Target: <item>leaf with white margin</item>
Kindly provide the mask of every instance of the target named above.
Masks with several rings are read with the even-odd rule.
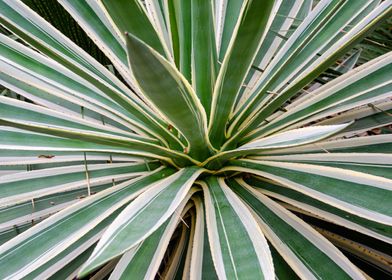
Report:
[[[170,217],[187,194],[193,183],[203,171],[201,168],[192,166],[180,170],[166,179],[161,181],[154,185],[149,187],[149,189],[141,195],[120,214],[103,235],[94,251],[79,273],[79,276],[84,276],[108,261],[123,253],[148,237],[161,225]]]
[[[221,162],[240,156],[244,156],[252,154],[261,153],[264,151],[285,148],[294,147],[311,143],[327,138],[341,131],[351,125],[351,123],[346,124],[321,126],[312,126],[303,128],[295,129],[285,132],[280,133],[251,142],[236,149],[223,152],[211,157],[204,162],[206,166],[214,168],[215,164]]]
[[[380,176],[376,176],[361,172],[333,167],[321,166],[310,164],[272,161],[260,161],[244,159],[231,161],[232,166],[224,167],[222,171],[229,170],[247,172],[264,177],[316,199],[348,212],[373,221],[388,225],[392,225],[392,210],[389,206],[392,196],[392,180]]]
[[[265,235],[286,261],[299,276],[303,279],[366,279],[359,271],[341,252],[328,241],[318,233],[310,226],[275,202],[259,192],[241,180],[231,180],[229,185],[252,209],[259,224]]]
[[[132,276],[132,279],[152,279],[157,273],[170,241],[174,232],[182,218],[193,204],[187,204],[192,195],[200,189],[196,188],[192,188],[188,193],[171,217],[171,218],[161,225],[157,230],[141,243],[131,249],[122,256],[119,262],[116,266],[109,279],[110,280],[124,279],[125,280]]]
[[[207,228],[212,256],[217,274],[220,279],[274,279],[275,275],[271,255],[266,241],[263,234],[249,210],[225,183],[223,178],[211,177],[206,178],[206,183],[200,183],[203,189],[205,200]]]
[[[113,213],[137,197],[151,185],[159,180],[173,174],[173,169],[169,168],[159,169],[150,175],[141,178],[128,181],[83,200],[54,215],[4,244],[0,248],[0,279],[20,279],[50,261],[80,239],[87,234]]]

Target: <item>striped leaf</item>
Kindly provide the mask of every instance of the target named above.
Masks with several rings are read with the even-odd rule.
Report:
[[[390,201],[392,195],[391,186],[392,181],[389,179],[355,171],[349,171],[341,168],[320,166],[310,164],[246,160],[232,161],[233,167],[227,167],[224,169],[242,170],[271,179],[290,188],[294,189],[333,206],[364,218],[388,225],[392,225],[392,213],[387,201]]]
[[[184,77],[191,83],[192,72],[191,67],[192,37],[192,21],[191,17],[192,13],[192,5],[191,1],[171,0],[173,1],[165,1],[167,6],[168,12],[166,13],[167,21],[169,24],[172,41],[173,51],[174,57],[174,61],[177,67]]]
[[[229,115],[233,109],[235,100],[250,68],[257,50],[266,34],[266,31],[270,23],[270,14],[275,1],[269,1],[253,0],[251,1],[244,1],[238,21],[234,30],[234,34],[231,40],[226,54],[221,65],[214,90],[210,117],[209,132],[211,141],[216,148],[220,148],[225,139],[225,134],[226,124],[229,118]]]
[[[389,248],[392,238],[392,212],[389,206],[392,196],[391,83],[390,20],[392,0],[276,0],[84,0],[60,0],[53,7],[52,0],[0,0],[0,279],[154,279],[369,279],[373,274],[366,261],[384,278],[388,277]]]
[[[93,141],[89,142],[75,139],[70,139],[50,136],[42,134],[30,132],[23,130],[17,130],[9,128],[4,128],[0,127],[0,129],[2,136],[0,139],[0,146],[2,150],[22,150],[41,151],[40,155],[44,155],[52,151],[60,151],[103,152],[111,154],[124,154],[140,156],[141,155],[149,158],[153,157],[164,160],[171,160],[176,158],[180,162],[188,161],[189,157],[180,153],[161,147],[161,146],[139,142],[139,144],[132,142],[138,146],[130,147],[129,139],[124,139],[109,143],[112,136],[106,138],[103,136],[105,144],[97,144],[93,143],[96,135],[92,133],[84,134],[85,138]],[[14,121],[14,125],[25,128],[37,128],[37,131],[45,131],[44,127],[35,125],[36,126],[28,126],[18,122],[18,126]],[[83,134],[78,132],[74,133],[68,131],[63,133],[72,137],[79,136],[83,136]],[[154,157],[154,150],[158,153]],[[121,140],[123,144],[120,144]]]
[[[295,1],[281,1],[276,4],[273,13],[276,13],[265,37],[257,52],[257,54],[253,62],[243,86],[242,91],[237,99],[236,109],[233,115],[236,115],[238,109],[248,100],[253,88],[262,74],[264,70],[272,59],[273,57],[279,49],[295,30],[301,21],[302,20],[298,17],[302,7],[308,6],[310,1],[297,0]]]
[[[213,16],[213,9],[211,1],[207,0],[199,0],[195,1],[191,1],[192,5],[191,9],[192,13],[191,17],[192,21],[192,56],[191,54],[192,62],[192,85],[206,112],[207,116],[209,116],[210,112],[212,97],[218,69],[216,49]]]
[[[159,138],[163,139],[159,134],[161,133],[166,136],[163,142],[168,142],[177,148],[179,145],[178,140],[173,137],[170,133],[155,120],[145,112],[140,109],[138,105],[129,98],[124,95],[113,94],[109,91],[98,88],[56,62],[45,57],[35,52],[28,48],[16,43],[0,33],[0,37],[6,37],[1,41],[0,48],[0,62],[10,73],[14,73],[15,77],[23,76],[24,81],[28,84],[38,85],[39,88],[47,90],[48,84],[54,87],[55,91],[65,91],[67,95],[77,96],[78,99],[83,99],[97,106],[102,110],[106,110],[115,115],[120,116],[140,131],[148,131]],[[26,89],[20,87],[20,82],[12,77],[6,81],[24,93]],[[33,94],[29,89],[28,93]],[[117,102],[120,102],[121,106]]]
[[[132,1],[123,0],[115,1],[103,0],[101,1],[105,9],[106,13],[114,24],[119,36],[125,39],[123,36],[124,32],[128,32],[137,37],[163,56],[167,55],[167,48],[162,44],[160,36],[155,30],[149,18],[143,5],[137,0],[130,0]]]
[[[125,45],[125,41],[117,33],[115,28],[107,15],[104,11],[99,1],[80,1],[58,0],[59,4],[71,14],[73,18],[86,33],[95,42],[97,46],[106,56],[111,62],[115,68],[126,82],[131,87],[132,91],[130,95],[136,94],[135,102],[142,98],[141,94],[136,85],[134,79],[133,81],[130,75],[130,70],[127,66],[127,57]]]
[[[196,178],[204,171],[200,168],[190,167],[181,170],[164,180],[151,187],[126,208],[122,212],[110,226],[100,240],[89,259],[85,264],[79,274],[80,276],[84,275],[136,245],[149,236],[161,225],[167,220],[187,194]]]
[[[335,134],[351,125],[350,123],[348,124],[323,126],[314,126],[292,130],[280,133],[251,142],[236,149],[235,150],[223,152],[211,157],[204,162],[208,167],[213,168],[219,167],[219,165],[232,158],[254,154],[262,153],[271,150],[286,148],[304,145],[318,141],[329,137],[334,134]]]
[[[127,204],[147,188],[148,185],[172,173],[172,170],[166,169],[154,173],[139,180],[127,182],[114,188],[98,194],[87,199],[83,200],[64,211],[62,211],[43,222],[4,244],[0,248],[0,253],[1,265],[0,274],[3,279],[11,279],[20,278],[27,275],[31,272],[47,262],[60,253],[86,234],[116,210]],[[25,258],[19,258],[22,254]]]
[[[258,178],[253,177],[246,180],[246,182],[267,196],[278,199],[305,211],[308,215],[317,217],[364,234],[389,243],[392,241],[392,227],[363,218],[337,208],[303,194],[297,191],[274,183],[262,181]]]
[[[268,239],[301,279],[324,279],[328,278],[345,279],[365,279],[358,269],[335,247],[308,225],[297,217],[269,198],[257,192],[243,181],[236,181],[232,180],[229,184],[232,189],[245,201],[247,202],[257,216],[257,220]]]
[[[197,190],[196,188],[191,190],[178,207],[175,213],[152,234],[141,243],[131,249],[123,255],[112,274],[110,279],[126,279],[131,276],[135,279],[144,279],[154,277],[158,270],[166,249],[169,243],[171,237],[182,218],[180,217],[185,215],[185,212],[189,210],[189,207],[185,207],[191,197]]]
[[[219,279],[240,279],[244,277],[252,279],[274,279],[274,273],[271,255],[266,241],[260,229],[247,208],[224,182],[223,178],[209,177],[206,182],[202,185],[205,198],[207,228],[211,250],[215,268]]]
[[[230,41],[235,31],[235,28],[237,21],[241,14],[241,9],[245,1],[241,0],[217,0],[215,5],[216,13],[216,35],[217,47],[219,55],[219,61],[223,61],[225,55],[229,46]]]
[[[57,30],[27,6],[21,1],[10,1],[6,0],[1,2],[1,23],[16,34],[26,42],[55,60],[65,65],[82,76],[91,81],[99,81],[103,80],[107,83],[111,84],[121,90],[130,93],[118,79],[108,70],[83,51],[82,49]],[[81,2],[69,1],[74,5],[78,5],[79,12],[88,7],[87,2],[84,6]],[[122,47],[122,59],[126,64],[126,55],[124,47]],[[110,36],[114,36],[110,32],[106,31]],[[121,46],[117,46],[117,50],[121,50]],[[108,34],[105,38],[109,42]],[[89,13],[91,19],[93,13]]]
[[[375,135],[377,136],[362,137],[358,137],[346,139],[339,139],[328,141],[322,141],[315,144],[304,145],[299,147],[283,148],[278,150],[264,151],[262,155],[283,155],[301,153],[311,153],[309,152],[323,153],[323,154],[331,152],[352,153],[371,153],[390,154],[391,152],[392,143],[389,135]]]
[[[58,192],[89,187],[98,183],[108,183],[115,179],[128,179],[142,174],[151,169],[159,167],[153,164],[146,166],[146,164],[135,164],[122,163],[118,164],[78,165],[67,167],[48,168],[40,170],[13,174],[1,177],[0,190],[1,190],[0,199],[0,207],[17,202],[18,203]]]
[[[0,97],[0,119],[5,121],[27,123],[42,125],[54,128],[60,128],[64,130],[71,130],[87,132],[95,132],[116,135],[142,141],[146,141],[146,143],[157,143],[154,139],[141,137],[139,135],[116,129],[94,122],[84,120],[82,117],[77,118],[53,110],[42,108],[42,106],[37,106],[29,104],[28,103],[5,97]]]
[[[300,125],[304,123],[302,119],[308,123],[312,121],[357,107],[377,100],[381,100],[388,97],[392,88],[392,84],[388,74],[392,69],[392,54],[386,54],[386,55],[361,66],[334,80],[314,92],[314,96],[295,105],[287,107],[288,112],[283,114],[261,129],[253,133],[252,137],[259,135],[276,131],[291,124]]]
[[[263,90],[257,91],[257,101],[253,101],[254,106],[250,105],[246,109],[240,111],[247,119],[247,121],[238,116],[235,125],[242,124],[242,128],[239,132],[237,127],[233,124],[230,130],[231,132],[236,131],[235,135],[232,136],[231,142],[235,142],[258,126],[263,121],[276,110],[280,108],[285,102],[325,70],[337,59],[356,43],[360,40],[378,23],[387,17],[392,10],[392,4],[388,1],[382,3],[375,9],[363,20],[356,25],[323,54],[308,66],[302,75],[297,75],[293,81],[291,81],[289,86],[279,93],[273,88],[269,88],[268,85],[276,80],[272,79],[267,83],[263,84]],[[313,24],[315,29],[312,34],[322,34],[323,37],[327,34],[319,32],[318,24],[326,21],[331,18],[325,15],[318,20],[313,19],[324,13],[330,14],[339,9],[349,17],[353,15],[352,11],[347,11],[344,7],[351,10],[353,6],[341,1],[322,1],[322,5],[318,5],[319,9],[315,9],[313,15],[308,17],[302,28],[297,29],[296,32],[300,39],[302,30],[309,30],[306,24]],[[283,67],[278,63],[271,63],[271,73],[274,73],[274,77],[279,78],[279,72],[273,71],[272,67]],[[281,55],[286,55],[286,48],[281,50]],[[295,41],[297,37],[293,34],[290,40]],[[301,44],[308,43],[308,40],[300,40]],[[287,55],[290,57],[295,54],[290,51]],[[280,55],[276,55],[275,60],[280,59]],[[342,26],[338,26],[338,30],[332,32],[338,32]],[[299,61],[302,62],[301,56],[298,56]],[[296,50],[303,50],[299,46]],[[260,106],[265,106],[260,110]],[[265,102],[269,102],[267,106]]]

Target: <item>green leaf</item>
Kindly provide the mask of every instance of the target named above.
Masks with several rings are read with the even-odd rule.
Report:
[[[173,215],[165,222],[152,234],[138,245],[137,245],[124,254],[121,258],[115,269],[109,279],[128,279],[131,275],[133,279],[146,279],[154,277],[158,271],[166,250],[170,242],[170,238],[173,234],[176,228],[188,209],[185,207],[191,197],[197,189],[192,189],[178,207]]]
[[[190,56],[192,59],[192,85],[199,98],[201,103],[206,111],[207,116],[209,116],[216,77],[218,69],[214,29],[212,1],[206,0],[197,0],[195,1],[189,1],[193,4],[191,8],[192,12],[191,18],[192,20],[192,52]]]
[[[259,154],[271,150],[300,146],[319,141],[339,132],[351,125],[351,123],[347,124],[322,126],[313,126],[291,130],[286,132],[278,133],[246,144],[234,150],[223,152],[211,157],[202,163],[210,168],[214,168],[214,169],[226,161],[232,158],[254,154]]]
[[[237,160],[230,162],[234,167],[227,167],[222,170],[228,170],[243,171],[268,178],[311,197],[324,202],[342,210],[349,212],[364,218],[388,225],[392,225],[392,209],[388,206],[388,202],[392,197],[392,193],[391,186],[392,180],[385,178],[354,171],[349,171],[344,169],[333,167],[319,166],[310,164],[266,161],[244,160]]]
[[[265,238],[249,210],[235,194],[230,189],[225,183],[223,178],[214,177],[207,177],[206,183],[202,183],[205,200],[207,226],[212,256],[217,274],[220,279],[274,279],[274,273],[271,255]]]
[[[88,258],[92,251],[94,247],[95,246],[91,246],[91,247],[84,251],[84,252],[67,264],[61,269],[55,273],[49,278],[48,279],[50,280],[65,279],[68,277],[77,277],[77,272],[78,270],[81,266]]]
[[[217,38],[219,54],[219,61],[223,61],[225,55],[229,46],[230,41],[232,37],[235,32],[235,27],[239,18],[241,14],[241,9],[244,4],[247,0],[221,0],[217,1],[216,0],[217,20],[216,26],[217,30]]]
[[[261,89],[255,91],[257,96],[248,107],[241,111],[246,120],[241,117],[237,117],[235,123],[231,125],[230,132],[236,132],[232,136],[231,142],[236,143],[241,138],[254,129],[263,121],[275,111],[281,107],[285,102],[296,94],[305,86],[317,77],[361,39],[381,21],[387,17],[392,10],[392,8],[388,3],[383,2],[364,19],[356,25],[324,53],[310,64],[300,76],[295,71],[291,74],[296,76],[292,81],[285,81],[281,86],[285,86],[286,82],[291,83],[278,93],[274,88],[270,88],[270,84],[274,82],[276,78],[280,78],[279,72],[272,69],[277,66],[281,69],[286,69],[279,63],[272,63],[269,72],[273,74],[274,78],[268,79],[267,83],[261,83]],[[280,54],[275,57],[277,61],[286,54],[290,57],[294,56],[294,52],[285,53],[290,46],[287,43],[287,47],[281,50]],[[313,33],[325,36],[326,34],[322,32],[320,34],[317,24],[318,20],[313,22],[310,15],[305,22],[316,24]],[[353,7],[345,2],[348,10],[344,9],[340,10],[350,18],[354,14],[349,10]],[[328,13],[337,8],[344,3],[340,1],[330,1],[331,5],[338,5],[330,11]],[[306,27],[304,22],[303,29],[297,29],[296,33],[300,34]],[[300,40],[301,44],[308,43],[308,40]],[[321,17],[321,21],[327,21],[328,17]],[[303,57],[298,55],[299,62],[302,63]],[[332,32],[340,31],[343,26],[338,26],[338,29]],[[290,40],[294,41],[296,38],[294,33]],[[268,94],[269,91],[277,94],[277,97],[273,94]],[[297,50],[303,50],[303,48],[297,46]],[[240,132],[237,125],[242,125]],[[261,108],[266,102],[270,102],[262,108]],[[266,79],[269,75],[265,73]],[[317,11],[312,14],[316,15]]]
[[[129,92],[119,80],[104,67],[96,61],[72,41],[62,34],[21,1],[11,1],[5,0],[0,3],[0,9],[1,13],[0,22],[10,30],[26,42],[43,53],[44,53],[54,60],[66,66],[85,78],[96,82],[104,80],[106,83],[110,84],[123,91]],[[102,21],[98,20],[96,15],[88,5],[86,1],[68,1],[66,4],[78,6],[73,11],[72,16],[76,16],[75,12],[88,13],[90,22],[95,20],[96,25],[102,27],[99,29],[105,36],[105,40],[106,44],[112,44],[118,55],[126,66],[126,59],[125,44],[121,46],[103,23]]]
[[[80,165],[65,167],[50,168],[2,176],[0,186],[0,207],[18,202],[18,203],[40,197],[50,194],[70,190],[85,188],[98,183],[108,183],[115,179],[127,179],[138,176],[149,170],[147,168],[155,169],[159,164],[152,164],[147,167],[146,164],[141,164],[118,163],[114,164],[108,164],[88,165],[87,170],[85,165]],[[88,175],[88,182],[86,177]]]
[[[122,36],[126,31],[133,34],[163,56],[167,55],[166,47],[162,44],[160,36],[155,30],[146,13],[144,6],[137,0],[118,0],[114,1],[108,0],[101,0],[106,12],[115,24],[119,32],[118,35]]]
[[[231,180],[228,185],[251,207],[254,212],[258,216],[257,220],[265,235],[295,272],[303,279],[309,279],[313,278],[320,279],[366,279],[357,268],[335,247],[310,226],[275,202],[262,194],[257,192],[243,181],[237,181]]]
[[[323,154],[331,152],[338,153],[336,152],[347,153],[367,153],[392,154],[392,143],[391,139],[389,135],[375,135],[377,136],[359,137],[352,138],[346,139],[340,139],[328,141],[322,141],[316,144],[318,145],[313,144],[305,145],[297,147],[285,148],[275,150],[267,151],[263,151],[263,155],[284,155],[302,153],[321,153]]]
[[[383,241],[389,243],[392,241],[392,226],[388,226],[384,224],[378,223],[372,220],[368,220],[348,212],[332,206],[328,204],[303,194],[297,191],[280,185],[276,183],[267,182],[255,177],[244,180],[259,191],[268,196],[282,201],[305,211],[311,216],[316,215],[318,219],[322,218],[332,223],[357,231],[361,233]]]
[[[170,135],[166,137],[167,141],[175,142],[166,129],[161,126],[147,114],[140,109],[132,100],[123,96],[117,100],[114,95],[106,96],[111,91],[103,91],[96,87],[61,65],[14,41],[0,33],[1,40],[0,45],[0,64],[7,69],[7,72],[14,73],[14,77],[23,76],[24,81],[30,84],[37,84],[37,79],[40,86],[46,89],[50,84],[51,90],[62,91],[73,96],[86,100],[100,108],[108,111],[115,115],[120,116],[132,125],[138,128],[142,131],[149,131],[159,129],[163,135]],[[18,81],[14,78],[6,80],[12,84]],[[13,61],[12,65],[9,61]],[[159,139],[159,132],[157,134]],[[112,100],[113,97],[116,101]]]
[[[271,0],[266,1],[258,0],[245,1],[241,9],[241,13],[239,18],[227,52],[224,58],[219,72],[214,90],[210,116],[209,131],[211,142],[218,150],[225,139],[226,131],[226,125],[229,119],[230,114],[234,108],[236,98],[240,90],[248,72],[256,55],[256,51],[259,47],[266,34],[270,21],[270,15],[274,2]]]
[[[268,243],[273,259],[274,268],[275,272],[275,276],[277,279],[286,280],[298,280],[300,279],[297,274],[296,274],[282,257],[270,243]]]
[[[156,231],[143,241],[126,252],[122,256],[115,268],[111,274],[109,279],[129,279],[130,276],[134,279],[145,279],[146,276],[151,276],[156,274],[156,269],[149,271],[151,266],[156,266],[156,263],[160,264],[161,258],[154,259],[155,254],[159,254],[158,250],[162,250],[163,245],[160,245],[168,234],[169,233],[165,231],[168,227],[169,221],[167,221],[159,227]]]
[[[207,136],[207,123],[205,111],[190,85],[172,64],[165,59],[139,39],[128,33],[127,38],[127,45],[129,57],[129,64],[132,69],[136,79],[145,95],[167,119],[167,121],[177,127],[184,136],[189,141],[189,154],[199,160],[208,153],[209,142]]]
[[[174,58],[176,66],[186,79],[191,83],[192,77],[191,69],[191,65],[192,39],[192,21],[191,19],[192,1],[171,0],[166,2],[168,2],[169,16],[170,28],[172,36],[174,52],[175,56]]]
[[[196,166],[182,169],[166,179],[159,182],[150,188],[141,195],[120,214],[103,235],[94,251],[79,273],[80,276],[84,276],[106,262],[123,253],[145,239],[149,236],[172,215],[187,194],[196,178],[204,171]]]
[[[321,87],[314,91],[313,97],[304,96],[303,100],[297,102],[291,106],[287,107],[287,112],[276,118],[268,124],[253,132],[251,137],[256,137],[268,133],[280,130],[285,127],[307,123],[357,107],[371,102],[375,100],[379,100],[387,98],[392,86],[389,75],[392,70],[392,54],[386,54],[345,74]]]
[[[172,169],[161,169],[150,175],[137,180],[129,181],[103,192],[85,199],[62,211],[6,243],[0,247],[0,277],[4,279],[20,278],[27,275],[35,269],[49,261],[97,226],[106,218],[110,216],[113,212],[127,204],[147,188],[149,184],[153,183],[173,173]]]
[[[193,161],[190,158],[183,154],[156,145],[148,144],[141,142],[137,144],[133,142],[136,146],[130,148],[128,139],[120,144],[120,142],[109,144],[105,141],[106,145],[74,139],[69,139],[51,136],[25,131],[17,130],[9,128],[0,127],[1,134],[0,143],[0,148],[3,150],[16,150],[43,151],[43,154],[53,151],[94,152],[104,152],[110,154],[124,154],[140,156],[151,158],[151,157],[169,161],[175,164],[172,160],[174,160],[185,164]],[[47,128],[36,126],[38,131],[39,130],[47,132]],[[85,136],[90,139],[94,139],[93,133]],[[73,134],[75,136],[79,137],[83,135]],[[72,134],[68,130],[67,135]],[[16,127],[16,122],[12,124]],[[18,126],[23,126],[22,124],[18,124]]]

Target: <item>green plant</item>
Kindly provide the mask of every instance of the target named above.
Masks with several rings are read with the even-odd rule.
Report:
[[[386,243],[391,243],[392,231],[391,185],[392,141],[390,135],[354,137],[362,132],[391,124],[392,53],[387,53],[351,70],[356,64],[358,52],[341,61],[379,22],[391,15],[392,1],[358,1],[322,0],[314,8],[309,0],[245,0],[139,1],[135,0],[59,1],[111,61],[122,78],[117,77],[18,0],[0,0],[0,23],[27,44],[22,44],[0,33],[0,81],[2,85],[26,98],[28,102],[0,96],[0,171],[10,173],[0,177],[0,218],[1,240],[6,242],[0,248],[0,279],[82,277],[96,271],[95,279],[102,279],[111,273],[110,279],[152,279],[156,274],[164,278],[271,279],[275,278],[364,279],[364,274],[321,234],[289,210],[333,223]]]

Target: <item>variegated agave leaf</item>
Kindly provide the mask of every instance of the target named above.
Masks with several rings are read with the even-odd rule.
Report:
[[[20,0],[0,0],[0,245],[0,279],[7,279],[139,279],[366,279],[373,273],[360,263],[366,262],[387,273],[392,273],[391,258],[388,254],[392,241],[392,139],[389,128],[392,123],[392,52],[384,52],[373,59],[361,57],[369,52],[354,48],[370,33],[392,15],[392,0],[319,0],[144,0],[114,0],[58,1],[102,53],[111,65],[107,68]],[[35,1],[39,10],[45,10],[49,20],[57,14],[45,1]]]

